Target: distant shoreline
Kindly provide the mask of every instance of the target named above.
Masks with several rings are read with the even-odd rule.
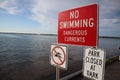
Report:
[[[116,37],[108,36],[99,36],[99,38],[113,38],[120,39],[120,37]]]
[[[47,35],[52,36],[57,36],[57,34],[43,34],[31,33],[17,33],[5,32],[0,32],[0,34],[16,34],[29,35],[42,35],[49,36]]]
[[[29,35],[37,35],[50,36],[57,36],[57,34],[43,34],[31,33],[17,33],[5,32],[0,32],[0,34],[16,34]],[[99,38],[113,38],[120,39],[120,37],[107,36],[99,36]]]
[[[0,32],[0,34],[19,34],[30,35],[38,35],[40,34],[32,33],[18,33],[6,32]]]

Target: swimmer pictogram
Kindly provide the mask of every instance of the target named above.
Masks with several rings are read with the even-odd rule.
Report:
[[[66,57],[67,59],[66,52],[66,46],[52,45],[51,50],[51,56],[50,54],[51,58],[51,64],[52,64],[56,66],[62,67],[66,67],[66,59],[67,61]]]
[[[61,57],[62,58],[61,56],[61,52],[60,54],[59,52],[55,54],[56,58],[57,56],[60,61],[61,63],[62,61]]]
[[[65,55],[66,57],[64,50],[59,46],[55,46],[52,51],[52,58],[55,64],[56,63],[58,65],[62,65],[65,61]]]

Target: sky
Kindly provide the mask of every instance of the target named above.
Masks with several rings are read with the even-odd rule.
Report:
[[[89,4],[91,4],[98,3],[99,7],[99,35],[102,36],[109,36],[116,37],[114,36],[120,37],[120,0],[0,0],[0,32],[7,32],[24,33],[30,33],[47,34],[57,34],[58,22],[58,14],[59,12],[75,8],[88,5]]]

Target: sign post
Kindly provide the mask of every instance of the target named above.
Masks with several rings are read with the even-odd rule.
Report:
[[[66,44],[70,44],[79,45],[88,46],[97,47],[98,35],[98,4],[91,4],[93,5],[89,5],[73,9],[64,11],[59,13],[58,18],[58,43]],[[104,68],[104,55],[105,55],[103,50],[95,49],[93,49],[89,48],[85,50],[84,63],[84,73],[83,71],[84,76],[91,78],[91,79],[102,80],[103,77],[101,77],[103,74],[101,71],[104,71],[103,66]],[[68,59],[67,54],[67,50],[66,46],[60,45],[51,45],[50,61],[51,65],[57,66],[56,67],[56,80],[59,80],[60,75],[59,68],[66,69],[67,69],[67,63]],[[99,71],[99,67],[100,69],[100,71]]]
[[[120,54],[119,56],[119,62],[120,60]]]
[[[60,76],[60,68],[66,70],[67,70],[67,63],[68,59],[67,54],[67,47],[64,45],[53,44],[52,46],[51,44],[51,50],[50,57],[50,61],[51,65],[55,66],[56,68],[56,80],[59,80]]]
[[[85,52],[83,63],[83,74],[86,78],[87,77],[91,79],[98,80],[103,80],[104,79],[104,75],[105,63],[105,54],[104,50],[100,49],[92,48],[87,48],[86,47]]]
[[[60,78],[60,71],[59,67],[56,66],[56,80],[59,80]]]
[[[58,18],[58,43],[69,44],[79,45],[90,46],[95,46],[93,47],[97,46],[98,32],[98,5],[96,4],[91,4],[93,5],[88,5],[86,6],[73,9],[64,11],[59,13]]]

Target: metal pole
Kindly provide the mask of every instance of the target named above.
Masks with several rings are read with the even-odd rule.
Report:
[[[120,54],[119,56],[119,62],[120,60]]]
[[[58,66],[56,66],[56,80],[59,80],[60,78],[60,70]]]

